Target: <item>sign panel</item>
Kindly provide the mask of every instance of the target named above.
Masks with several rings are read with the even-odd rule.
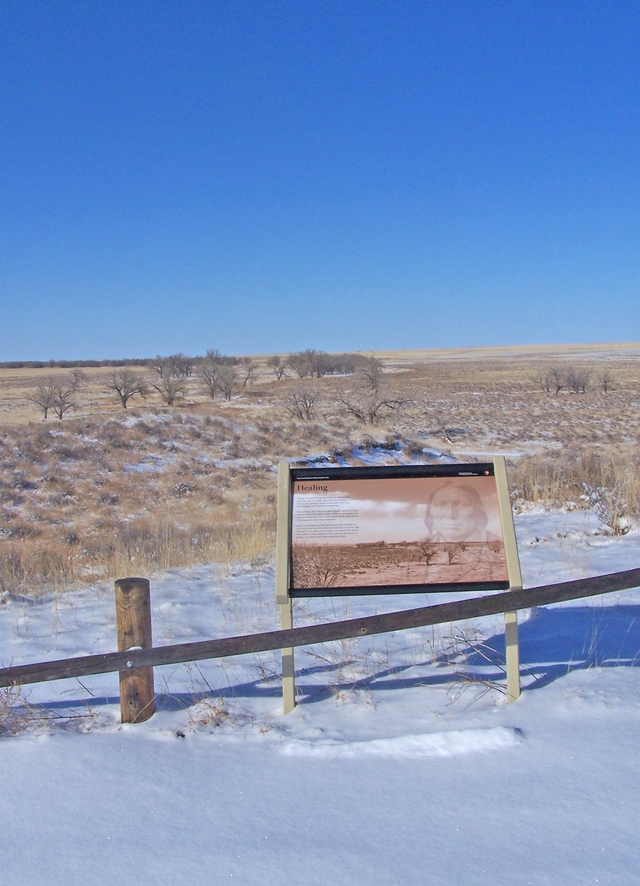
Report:
[[[510,588],[502,522],[493,463],[464,465],[291,469],[289,595],[295,597],[471,590],[494,590]]]

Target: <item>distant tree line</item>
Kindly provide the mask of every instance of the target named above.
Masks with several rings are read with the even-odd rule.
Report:
[[[46,369],[61,368],[66,369],[100,367],[144,366],[148,364],[148,358],[127,358],[125,359],[85,360],[59,360],[37,361],[10,361],[0,362],[0,368],[5,369]]]
[[[236,366],[250,362],[250,358],[224,355],[217,350],[208,350],[204,356],[188,356],[180,353],[152,358],[134,358],[89,360],[5,361],[0,363],[2,369],[60,369],[115,367],[150,367],[154,369],[161,364],[168,368],[171,374],[187,378],[193,376],[195,367],[205,362],[228,366]],[[275,371],[277,377],[282,378],[288,370],[300,378],[309,377],[320,377],[330,374],[352,374],[362,366],[368,364],[372,358],[357,354],[349,353],[333,354],[313,349],[309,349],[299,352],[291,353],[286,357],[275,355],[268,360],[268,366]]]

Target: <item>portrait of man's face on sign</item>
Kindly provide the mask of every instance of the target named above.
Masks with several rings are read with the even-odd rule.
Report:
[[[305,596],[304,590],[391,587],[395,589],[429,587],[436,590],[454,586],[477,587],[484,585],[500,588],[509,586],[495,476],[488,470],[469,476],[408,476],[368,477],[362,468],[362,476],[352,479],[346,470],[315,481],[310,478],[294,479],[292,492],[291,539],[291,586],[293,595]]]
[[[425,523],[429,540],[433,542],[479,542],[500,541],[499,536],[488,531],[487,526],[489,518],[480,494],[470,483],[461,481],[444,481],[432,492],[426,507]]]

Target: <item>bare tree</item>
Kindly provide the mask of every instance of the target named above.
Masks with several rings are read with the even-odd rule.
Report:
[[[555,366],[550,368],[547,374],[549,389],[554,391],[555,395],[559,395],[560,391],[567,387],[567,382],[566,373],[559,367]]]
[[[233,366],[224,365],[220,367],[217,378],[218,386],[222,393],[225,400],[230,400],[237,387],[237,373]]]
[[[307,350],[290,354],[285,364],[292,369],[300,378],[309,377],[320,377],[326,374],[330,371],[330,357],[325,352],[317,351],[314,349],[307,349]]]
[[[107,391],[115,393],[118,397],[123,408],[127,409],[129,400],[137,394],[145,398],[149,390],[146,381],[138,374],[129,369],[121,369],[113,372],[109,378],[107,384]]]
[[[167,358],[157,357],[149,362],[149,364],[158,377],[157,382],[152,382],[151,387],[157,391],[168,406],[173,406],[178,398],[183,397],[186,387],[186,374],[180,370],[179,360],[183,355],[176,355]]]
[[[614,375],[610,369],[605,369],[601,374],[600,378],[600,382],[602,386],[604,393],[609,393],[616,389],[616,379]]]
[[[273,355],[268,359],[267,364],[273,371],[278,381],[284,377],[286,373],[286,367],[283,362],[281,357],[278,355]]]
[[[540,372],[536,374],[535,379],[541,390],[546,393],[551,393],[552,390],[550,373],[548,372]]]
[[[566,374],[566,386],[573,392],[578,394],[586,392],[591,373],[590,369],[577,367],[569,367]]]
[[[184,395],[186,384],[186,378],[168,374],[158,378],[157,382],[153,382],[152,386],[160,395],[165,403],[169,406],[173,406],[177,400]]]
[[[77,407],[75,396],[77,388],[73,379],[72,380],[59,382],[54,386],[54,390],[51,407],[60,421],[66,412]]]
[[[218,375],[222,366],[218,360],[219,352],[210,350],[200,362],[199,366],[198,377],[201,379],[208,394],[214,400],[218,390]]]
[[[287,367],[294,371],[297,375],[301,379],[311,374],[308,356],[308,352],[296,352],[289,355],[286,361]]]
[[[359,364],[357,368],[357,374],[360,379],[363,386],[368,388],[372,392],[378,392],[382,383],[383,366],[380,360],[371,356],[370,358],[364,358]]]
[[[188,378],[192,377],[196,361],[193,357],[181,354],[177,354],[173,359],[175,360],[175,374]]]
[[[405,405],[405,401],[400,398],[383,398],[375,394],[371,394],[362,396],[357,400],[349,401],[341,397],[341,401],[347,410],[347,411],[364,424],[375,425],[379,423],[383,417],[387,417]]]
[[[74,368],[71,373],[69,381],[73,386],[76,391],[84,387],[88,384],[88,379],[86,374],[79,368]]]
[[[300,389],[291,393],[285,402],[285,407],[289,414],[296,418],[307,421],[311,419],[316,403],[316,394],[310,390],[306,389]]]
[[[294,547],[292,562],[292,569],[297,585],[304,587],[336,587],[347,573],[348,569],[344,553],[340,554],[340,549],[335,547],[328,549],[313,545],[302,545]]]
[[[185,355],[180,352],[164,358],[156,358],[155,363],[159,362],[164,364],[163,374],[169,373],[174,376],[188,378],[192,376],[194,367],[196,363],[196,359]]]
[[[203,383],[206,391],[213,400],[220,391],[225,399],[230,399],[236,389],[239,375],[236,368],[241,364],[243,368],[242,377],[242,386],[246,387],[257,371],[257,365],[248,358],[243,359],[223,355],[216,349],[209,349],[204,357],[198,361],[198,376]]]
[[[153,371],[157,374],[159,378],[163,378],[166,375],[170,374],[171,370],[169,361],[165,357],[157,356],[150,360],[148,364]]]
[[[55,390],[55,382],[51,379],[38,383],[35,393],[28,399],[43,411],[43,420],[47,419],[49,410],[52,408]]]
[[[448,560],[449,565],[453,565],[456,561],[456,557],[459,553],[463,553],[466,548],[466,544],[463,542],[451,542],[444,545]]]
[[[37,386],[35,394],[29,399],[43,411],[43,419],[47,419],[50,409],[61,421],[66,412],[77,407],[75,396],[78,390],[85,382],[85,378],[83,372],[74,372],[67,378],[50,378],[42,382]]]
[[[242,361],[242,382],[243,388],[246,388],[248,383],[253,380],[258,367],[250,358],[244,358]]]
[[[437,408],[433,414],[433,418],[435,425],[428,433],[441,437],[449,443],[453,442],[452,437],[453,427],[449,426],[444,413]]]
[[[351,399],[341,398],[341,401],[349,413],[365,424],[374,425],[379,423],[382,418],[388,416],[405,405],[405,400],[399,397],[385,395],[381,381],[382,368],[378,360],[358,368],[357,375],[359,386]]]
[[[423,555],[427,567],[430,566],[439,551],[439,548],[437,544],[431,542],[425,541],[418,546]]]

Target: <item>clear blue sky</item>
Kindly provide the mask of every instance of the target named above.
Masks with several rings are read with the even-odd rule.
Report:
[[[290,0],[174,0],[29,0],[1,0],[0,13],[0,360],[138,356],[219,349],[228,353],[286,352],[311,347],[327,350],[451,347],[528,343],[640,340],[640,5],[637,1],[517,0]]]

